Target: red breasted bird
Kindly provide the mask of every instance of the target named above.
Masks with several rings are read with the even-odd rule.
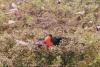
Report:
[[[36,44],[40,45],[44,45],[43,44],[47,46],[49,48],[53,46],[54,45],[60,45],[60,40],[61,42],[62,38],[63,37],[55,36],[54,37],[50,34],[48,35],[43,39],[41,40],[40,38]]]
[[[50,33],[49,35],[44,38],[44,43],[48,48],[52,46],[53,45],[52,36]]]
[[[62,37],[56,36],[52,36],[50,33],[46,38],[45,36],[44,43],[49,47],[51,47],[53,45],[60,45],[60,41],[62,40]]]

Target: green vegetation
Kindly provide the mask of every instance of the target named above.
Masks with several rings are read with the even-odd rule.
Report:
[[[60,0],[0,0],[0,67],[100,67],[100,31],[97,31],[96,28],[97,25],[100,25],[100,0],[62,0],[59,2]],[[37,38],[41,38],[45,37],[46,33],[50,33],[54,35],[63,36],[61,37],[66,37],[61,43],[59,46],[53,46],[52,49],[48,49],[44,46],[37,48],[37,46],[33,43],[35,42]],[[17,5],[18,11],[19,12],[16,11],[11,13],[10,11],[11,7],[11,3],[15,3]]]

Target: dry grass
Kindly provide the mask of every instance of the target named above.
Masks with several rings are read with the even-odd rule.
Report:
[[[47,66],[54,67],[56,64],[56,67],[62,66],[63,67],[99,67],[100,65],[100,58],[99,54],[100,48],[100,31],[98,31],[96,30],[96,26],[100,25],[100,1],[98,0],[94,0],[82,1],[81,3],[81,0],[61,0],[61,3],[59,4],[58,5],[57,0],[9,0],[0,0],[0,67],[35,67],[33,66],[40,67],[49,67]],[[42,48],[37,48],[37,46],[33,43],[35,42],[37,38],[41,38],[45,37],[47,33],[50,33],[57,36],[65,37],[66,38],[62,40],[61,45],[57,46],[53,46],[51,50],[50,48],[49,50],[44,46],[40,47]],[[18,8],[18,13],[14,12],[9,12],[9,11],[11,8],[11,4],[12,2],[16,4]],[[27,45],[22,45],[25,44]]]

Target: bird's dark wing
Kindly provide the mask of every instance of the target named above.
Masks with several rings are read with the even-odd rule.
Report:
[[[52,39],[53,41],[54,46],[55,45],[59,45],[61,38],[56,36],[52,38],[54,39]]]

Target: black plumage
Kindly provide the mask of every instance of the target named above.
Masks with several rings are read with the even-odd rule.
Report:
[[[52,36],[52,41],[53,45],[60,45],[60,43],[62,39],[62,37],[56,36]],[[36,40],[38,41],[35,42],[36,45],[41,46],[44,44],[44,38],[40,38]]]
[[[54,45],[60,45],[60,40],[61,42],[62,38],[57,36],[55,36],[52,38],[53,44]]]

